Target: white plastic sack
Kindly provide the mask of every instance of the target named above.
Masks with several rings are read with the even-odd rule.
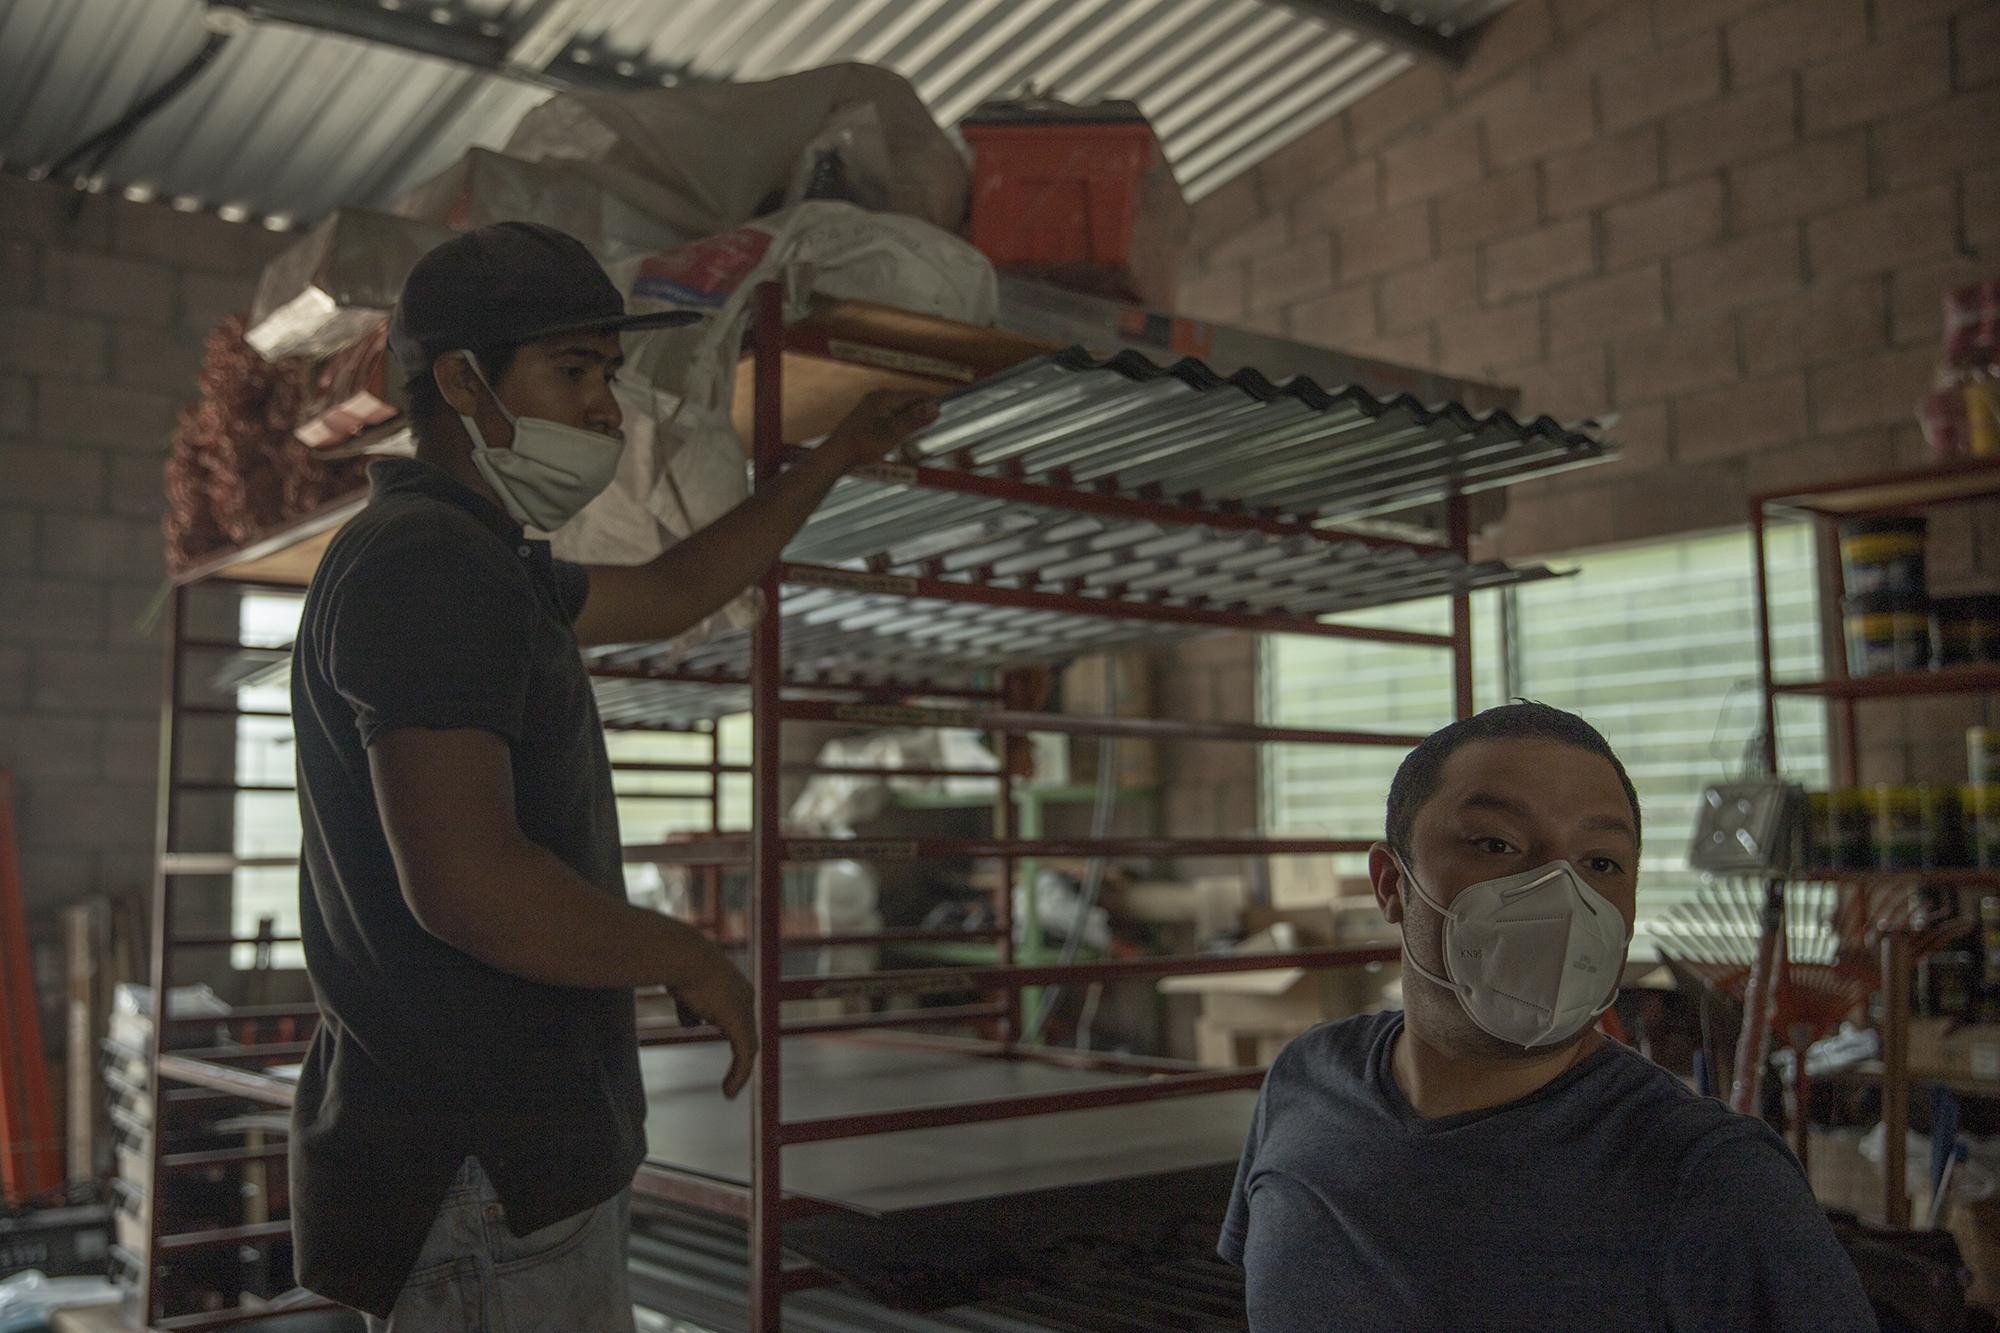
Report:
[[[814,298],[864,300],[980,325],[993,323],[999,300],[991,264],[966,242],[914,218],[870,212],[846,203],[815,201],[706,240],[615,266],[610,272],[634,312],[690,308],[713,316],[699,325],[631,338],[620,393],[627,449],[613,484],[551,539],[557,556],[582,563],[638,565],[729,511],[748,495],[747,451],[731,420],[737,366],[757,287],[771,279],[782,283],[786,318],[802,318]],[[745,595],[718,616],[721,622],[742,629],[754,618],[755,599]],[[682,649],[704,640],[719,626],[715,617],[675,642]]]
[[[0,1280],[0,1320],[25,1320],[31,1316],[47,1316],[61,1310],[113,1305],[123,1301],[123,1291],[105,1279],[93,1277],[50,1278],[37,1269],[27,1269]]]
[[[965,217],[970,177],[964,159],[907,80],[891,71],[861,64],[840,64],[761,82],[692,84],[633,93],[560,93],[525,115],[504,148],[508,155],[530,161],[568,164],[649,215],[662,219],[685,235],[706,236],[740,225],[781,202],[806,148],[844,111],[867,104],[875,111],[890,168],[879,182],[884,208],[955,230]]]
[[[915,777],[848,776],[822,772],[810,778],[790,808],[785,825],[811,836],[852,837],[857,828],[882,813],[891,791],[944,791],[955,794],[990,791],[991,779],[942,779]],[[830,741],[818,752],[818,767],[937,768],[998,771],[998,758],[980,742],[977,731],[950,728],[929,730],[892,730]]]
[[[529,221],[551,226],[577,238],[605,265],[689,240],[702,233],[678,230],[662,219],[649,214],[569,164],[531,162],[474,147],[439,174],[409,189],[391,205],[390,211],[403,218],[419,219],[460,233],[503,221]]]

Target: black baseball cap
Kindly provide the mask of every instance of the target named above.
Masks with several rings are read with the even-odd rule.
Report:
[[[669,311],[632,315],[601,265],[579,240],[555,228],[531,222],[505,221],[467,232],[435,247],[419,260],[406,278],[392,317],[389,344],[407,383],[427,374],[438,355],[469,347],[509,346],[572,332],[636,330],[683,326],[700,320],[699,312]]]

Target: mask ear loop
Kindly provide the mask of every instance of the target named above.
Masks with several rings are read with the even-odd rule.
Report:
[[[1407,944],[1407,927],[1406,925],[1402,947],[1403,960],[1422,977],[1462,998],[1468,989],[1461,986],[1447,975],[1443,976],[1432,972],[1415,959]],[[1409,869],[1400,853],[1393,853],[1402,881],[1413,889],[1417,896],[1448,922],[1455,919],[1452,913],[1432,899]],[[1443,941],[1440,937],[1440,947],[1442,952]],[[1448,957],[1445,965],[1449,969]]]
[[[485,389],[498,411],[511,427],[517,426],[517,419],[504,405],[486,374],[477,357],[470,349],[460,349],[475,377]],[[486,442],[474,418],[470,414],[458,413],[459,418],[477,451],[486,451],[494,448]]]

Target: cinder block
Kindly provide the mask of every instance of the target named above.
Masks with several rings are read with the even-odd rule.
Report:
[[[0,476],[7,477],[9,501],[35,507],[68,511],[97,512],[104,494],[106,470],[105,456],[100,450],[42,445],[0,444]]]
[[[1428,327],[1399,334],[1387,334],[1355,343],[1345,350],[1356,356],[1388,363],[1398,366],[1428,368],[1438,365],[1433,329]]]
[[[1376,214],[1381,208],[1381,166],[1379,158],[1371,157],[1355,163],[1301,193],[1290,205],[1291,235],[1306,235],[1333,229],[1342,223]]]
[[[1547,0],[1518,0],[1490,19],[1464,66],[1452,75],[1449,81],[1453,95],[1462,99],[1469,93],[1520,67],[1534,56],[1550,47],[1555,40],[1555,29]]]
[[[1992,165],[2000,156],[1992,126],[2000,123],[2000,88],[1991,87],[1959,95],[1901,116],[1884,119],[1871,127],[1875,149],[1874,161],[1880,180],[1891,190],[1932,183],[1962,169]]]
[[[111,377],[123,386],[167,393],[179,401],[193,401],[198,395],[197,377],[203,357],[202,338],[176,328],[161,328],[115,325]]]
[[[33,242],[0,237],[0,308],[16,308],[36,305],[40,298],[42,249]]]
[[[1792,79],[1783,77],[1766,81],[1712,103],[1682,111],[1668,118],[1664,126],[1667,174],[1669,180],[1678,180],[1780,149],[1795,142],[1796,96]]]
[[[1435,64],[1420,62],[1347,109],[1350,146],[1357,155],[1373,151],[1415,123],[1428,119],[1442,110],[1449,99],[1445,77]]]
[[[97,895],[100,887],[95,872],[95,857],[88,851],[42,849],[25,845],[22,851],[22,884],[24,905],[31,911],[45,911]]]
[[[1610,508],[1617,541],[1638,541],[1742,524],[1746,510],[1742,462],[1731,461],[1679,465],[1625,478],[1613,493]]]
[[[1658,127],[1648,125],[1632,132],[1604,139],[1578,151],[1549,158],[1544,164],[1545,212],[1552,217],[1569,216],[1654,189],[1661,181],[1661,153]]]
[[[1383,278],[1381,300],[1384,331],[1397,332],[1426,324],[1435,319],[1479,305],[1477,256],[1472,252],[1451,255]]]
[[[204,335],[230,314],[248,314],[255,287],[255,278],[236,278],[195,271],[186,271],[181,274],[180,324],[190,330]]]
[[[162,668],[157,652],[128,649],[40,649],[37,656],[32,702],[35,709],[88,710],[140,716],[157,715]]]
[[[17,711],[25,709],[30,692],[29,683],[30,661],[27,648],[0,645],[0,708]]]
[[[1808,135],[1879,120],[1945,98],[1950,91],[1951,57],[1944,24],[1927,25],[1886,40],[1878,40],[1862,50],[1808,68],[1803,73],[1804,127]]]
[[[39,549],[39,528],[37,514],[28,510],[0,509],[0,578],[26,575],[34,570]]]
[[[1863,132],[1854,132],[1808,143],[1799,147],[1735,167],[1730,171],[1731,209],[1737,227],[1748,231],[1775,222],[1800,218],[1838,208],[1865,198],[1868,191],[1867,141]]]
[[[1489,301],[1542,291],[1567,280],[1592,273],[1596,266],[1593,233],[1589,217],[1576,217],[1523,235],[1487,243],[1484,252],[1484,294]]]
[[[112,512],[128,516],[158,518],[165,510],[163,460],[157,458],[120,456],[112,460],[109,494],[109,507]]]
[[[102,584],[82,580],[41,577],[27,572],[25,568],[13,567],[0,572],[0,639],[21,643],[93,645],[102,642],[104,597]],[[54,529],[74,520],[65,519],[49,525]]]
[[[1487,112],[1489,151],[1495,167],[1510,167],[1588,144],[1595,136],[1595,116],[1592,90],[1586,81],[1561,81],[1537,90],[1535,95],[1518,104]]]
[[[87,715],[31,713],[0,719],[0,768],[10,769],[29,781],[70,778],[89,778],[97,775],[98,720]]]
[[[1551,0],[1559,36],[1557,47],[1538,61],[1543,83],[1590,79],[1598,70],[1620,65],[1655,49],[1652,5],[1625,0]]]
[[[2000,167],[1984,171],[1967,173],[1962,186],[1961,230],[1967,241],[1976,246],[2000,246]]]
[[[1434,255],[1433,226],[1429,203],[1419,203],[1341,225],[1338,232],[1340,274],[1343,282],[1404,268],[1427,259]]]
[[[1719,177],[1707,176],[1656,192],[1634,201],[1604,210],[1604,260],[1607,267],[1619,267],[1634,261],[1674,254],[1714,242],[1723,232],[1723,186]]]
[[[2000,79],[2000,9],[1986,3],[1970,7],[1953,25],[1954,71],[1954,87],[1968,89]]]
[[[1750,493],[1768,494],[1848,476],[1859,476],[1893,469],[1890,433],[1881,427],[1834,435],[1822,435],[1805,443],[1761,450],[1749,457],[1746,480]]]
[[[1442,197],[1436,203],[1440,249],[1447,254],[1471,249],[1484,241],[1521,232],[1537,227],[1540,217],[1540,191],[1538,171],[1532,166],[1497,173],[1480,184]]]
[[[1246,266],[1239,262],[1210,268],[1198,268],[1183,273],[1178,287],[1177,306],[1184,313],[1197,318],[1226,324],[1241,316],[1245,309],[1248,288]]]
[[[151,525],[115,517],[81,516],[45,523],[42,557],[42,569],[51,574],[98,579],[130,578],[134,567],[133,549],[136,534],[151,536]]]
[[[1331,288],[1334,283],[1334,238],[1326,232],[1301,238],[1279,249],[1252,258],[1249,262],[1250,288],[1250,309],[1254,311],[1280,308],[1299,299]]]
[[[100,250],[108,247],[111,233],[111,201],[101,196],[81,197],[64,183],[32,182],[20,176],[10,174],[0,178],[0,234],[83,249]]]
[[[156,719],[119,718],[111,717],[102,720],[99,762],[106,777],[112,780],[155,782],[157,778],[160,726]]]
[[[1908,347],[1925,343],[1935,349],[1941,345],[1943,324],[1942,304],[1945,293],[1957,287],[1988,280],[2000,273],[2000,262],[1991,255],[1899,270],[1889,280],[1891,306],[1890,335],[1893,346]]]
[[[1525,418],[1544,415],[1563,421],[1572,421],[1601,414],[1609,407],[1608,358],[1604,346],[1597,344],[1566,355],[1554,356],[1536,365],[1522,367],[1511,372],[1509,378],[1521,393],[1516,415]]]
[[[1663,266],[1656,261],[1598,278],[1573,284],[1548,296],[1549,343],[1552,352],[1601,343],[1618,334],[1641,329],[1662,327],[1666,321]]]
[[[1805,374],[1795,371],[1784,375],[1749,381],[1685,395],[1675,401],[1676,459],[1691,461],[1748,454],[1804,438],[1808,431]]]
[[[1887,347],[1886,281],[1878,275],[1849,281],[1817,284],[1808,290],[1743,311],[1739,316],[1745,369],[1753,376],[1804,365],[1813,365],[1881,350]]]
[[[1675,324],[1665,329],[1635,331],[1613,339],[1613,391],[1619,404],[1642,403],[1734,380],[1737,364],[1735,333],[1731,320],[1725,316]]]
[[[1282,211],[1264,215],[1245,229],[1220,238],[1201,256],[1204,266],[1215,267],[1247,260],[1281,246],[1289,240],[1291,233],[1287,217]]]
[[[1766,0],[1670,0],[1654,6],[1656,31],[1662,41],[1671,41],[1705,29],[1722,25],[1760,7]]]
[[[1479,121],[1466,118],[1437,124],[1424,133],[1402,141],[1384,151],[1384,204],[1392,208],[1479,181],[1484,172]]]
[[[1604,130],[1612,134],[1717,97],[1722,92],[1722,63],[1720,33],[1712,30],[1663,46],[1656,51],[1602,72],[1597,81]]]
[[[50,778],[38,780],[28,787],[22,816],[23,840],[45,849],[94,849],[133,831],[150,832],[155,816],[152,789],[146,785]]]
[[[1269,209],[1281,208],[1314,184],[1329,177],[1346,165],[1352,155],[1347,143],[1347,124],[1344,116],[1336,115],[1314,125],[1267,156],[1255,169],[1263,203]]]
[[[1953,224],[1956,218],[1956,202],[1952,186],[1942,185],[1893,194],[1812,219],[1808,223],[1808,254],[1815,283],[1952,257],[1954,247]]]
[[[1797,224],[1783,224],[1772,229],[1669,260],[1669,287],[1672,312],[1676,319],[1747,305],[1794,291],[1803,285],[1803,244]]]
[[[1539,301],[1530,297],[1482,311],[1465,313],[1438,324],[1440,362],[1451,372],[1478,375],[1490,373],[1496,368],[1512,367],[1539,361],[1544,356],[1542,308]]]
[[[0,322],[0,363],[16,373],[100,381],[107,371],[109,339],[106,323],[98,318],[38,309],[22,309],[9,312]]]
[[[1606,432],[1620,449],[1622,465],[1635,473],[1667,465],[1671,460],[1673,444],[1672,420],[1667,402],[1658,402],[1646,406],[1619,409],[1617,422]]]
[[[39,432],[45,439],[99,445],[156,456],[166,451],[182,405],[167,395],[143,390],[81,383],[53,378],[42,381],[39,393]]]
[[[34,381],[25,376],[0,374],[0,435],[31,435],[34,427]]]
[[[113,583],[105,587],[106,609],[103,637],[109,646],[157,646],[163,633],[160,616],[161,585],[150,581],[141,583]]]
[[[1373,339],[1378,333],[1375,285],[1367,281],[1289,306],[1288,313],[1292,336],[1300,341],[1317,346],[1345,350],[1360,342]]]
[[[1261,195],[1257,173],[1253,170],[1239,174],[1191,205],[1193,231],[1191,248],[1195,254],[1204,253],[1221,240],[1249,227],[1268,212]]]
[[[1862,48],[1868,41],[1867,0],[1794,0],[1790,3],[1751,14],[1727,26],[1724,42],[1732,78],[1740,85],[1751,85],[1782,73]]]
[[[175,297],[175,272],[163,265],[57,248],[48,253],[43,284],[43,303],[51,307],[111,317],[121,323],[164,323],[172,319]]]
[[[1909,420],[1931,381],[1936,355],[1935,347],[1921,347],[1834,363],[1811,371],[1809,386],[1814,427],[1823,434]]]
[[[121,203],[116,214],[117,248],[121,254],[174,266],[254,278],[270,258],[296,241],[295,235],[271,232],[258,225],[226,222],[210,214],[179,212],[165,205]]]

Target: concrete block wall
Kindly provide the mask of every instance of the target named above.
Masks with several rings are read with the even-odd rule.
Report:
[[[1618,411],[1625,462],[1518,488],[1496,549],[1511,556],[1572,550],[1738,524],[1746,495],[1831,475],[1915,464],[1925,456],[1913,411],[1938,357],[1941,291],[2000,271],[2000,7],[1974,0],[1515,0],[1460,73],[1416,66],[1198,205],[1199,254],[1184,282],[1189,314],[1521,387],[1524,408],[1569,417]]]
[[[162,657],[158,631],[142,622],[164,583],[162,466],[180,405],[193,399],[203,340],[220,315],[246,307],[261,265],[294,238],[219,220],[0,176],[0,766],[15,771],[24,886],[31,914],[44,922],[59,904],[95,895],[143,892],[151,886]]]
[[[1416,66],[1201,201],[1181,303],[1189,315],[1520,387],[1524,409],[1568,418],[1617,411],[1623,462],[1515,488],[1505,520],[1484,543],[1500,556],[1546,555],[1741,525],[1750,494],[1820,479],[1921,464],[1926,454],[1913,412],[1939,356],[1942,290],[2000,272],[2000,5],[1982,0],[1518,0],[1493,23],[1463,71]],[[1864,779],[1947,778],[1963,772],[1963,728],[1982,715],[1979,701],[1867,705],[1862,715]],[[1210,745],[1190,748],[1167,793],[1172,832],[1231,833],[1257,767]],[[1991,511],[1937,519],[1931,574],[1939,592],[2000,588],[2000,523]],[[1211,708],[1217,681],[1254,679],[1254,641],[1220,635],[1163,654],[1162,690],[1191,710]]]

